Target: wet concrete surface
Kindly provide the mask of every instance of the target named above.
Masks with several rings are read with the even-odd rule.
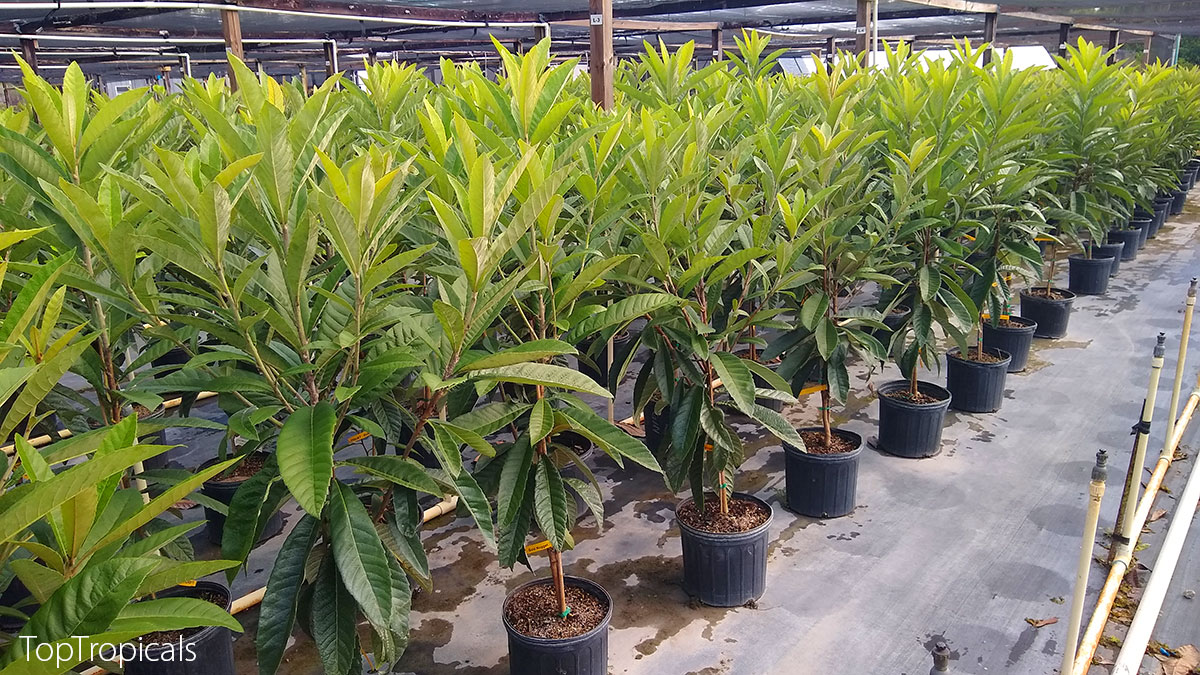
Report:
[[[951,646],[951,673],[1057,673],[1078,549],[1090,470],[1097,448],[1109,450],[1111,471],[1099,527],[1112,528],[1131,441],[1129,430],[1140,412],[1156,332],[1167,332],[1168,346],[1157,419],[1166,414],[1188,279],[1200,271],[1200,209],[1193,200],[1184,216],[1172,218],[1132,263],[1125,263],[1104,297],[1078,297],[1066,339],[1036,341],[1027,372],[1009,375],[1003,408],[995,414],[949,413],[940,455],[918,460],[891,457],[868,447],[861,456],[856,510],[844,518],[822,521],[794,515],[782,507],[783,455],[780,446],[747,424],[740,429],[750,448],[735,487],[766,499],[774,509],[766,593],[753,608],[715,609],[698,605],[681,589],[682,562],[673,510],[678,498],[667,492],[662,479],[636,467],[619,468],[605,457],[593,461],[605,495],[606,520],[602,527],[589,517],[576,532],[578,547],[564,555],[567,572],[599,581],[615,599],[609,650],[611,674],[926,675],[932,666],[930,651],[939,639]],[[545,557],[534,557],[534,569],[501,570],[465,517],[446,516],[427,525],[425,537],[436,588],[414,597],[410,647],[398,667],[398,673],[496,675],[508,673],[506,637],[498,614],[507,591],[547,572]],[[1200,537],[1192,537],[1156,638],[1169,644],[1200,643],[1200,600],[1182,600],[1182,589],[1200,587]],[[877,405],[868,388],[898,377],[893,365],[872,373],[855,371],[851,402],[837,413],[837,424],[870,440],[876,435]],[[282,535],[261,545],[233,587],[238,595],[263,586]],[[280,672],[303,674],[322,672],[311,642],[299,629]],[[239,673],[257,673],[252,646],[255,611],[240,614],[248,633],[237,640]],[[183,464],[211,455],[215,439],[190,433],[169,440],[189,443]],[[815,398],[784,411],[798,427],[817,421]],[[1191,469],[1191,457],[1174,467],[1167,486],[1182,490],[1181,473]],[[1089,586],[1089,612],[1106,571],[1095,565]],[[1163,424],[1155,422],[1150,455],[1161,449]],[[629,391],[621,390],[617,417],[629,414]],[[1194,356],[1183,387],[1189,392],[1198,366]],[[1025,620],[1052,618],[1059,622],[1036,629]],[[1185,435],[1184,444],[1200,449],[1194,428]],[[212,404],[199,407],[203,414],[221,417]],[[1169,517],[1148,527],[1161,534]],[[1140,555],[1152,561],[1154,547]]]

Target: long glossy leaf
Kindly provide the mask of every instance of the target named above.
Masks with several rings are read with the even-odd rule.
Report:
[[[386,553],[376,533],[370,517],[362,503],[352,490],[336,480],[330,496],[330,545],[340,578],[369,621],[378,628],[384,628],[389,624],[392,593]]]
[[[260,675],[274,675],[277,671],[290,638],[296,618],[300,592],[305,576],[305,563],[315,543],[318,532],[318,521],[306,514],[289,534],[278,552],[267,583],[267,588],[259,612],[259,622],[256,634],[256,645]]]
[[[612,394],[594,382],[590,377],[571,369],[556,365],[537,363],[526,363],[478,370],[471,373],[474,378],[558,388],[587,393],[606,398],[612,398]]]
[[[315,405],[298,409],[289,416],[279,433],[276,451],[280,475],[296,500],[311,516],[320,517],[329,493],[329,487],[333,474],[333,444],[337,412],[331,404],[323,401]]]

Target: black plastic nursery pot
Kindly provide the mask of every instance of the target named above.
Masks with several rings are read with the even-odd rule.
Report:
[[[577,350],[583,358],[578,359],[578,370],[592,379],[603,387],[609,387],[608,379],[610,366],[609,361],[609,356],[606,342],[599,347],[599,352],[593,356],[594,366],[586,360],[588,356],[584,356],[592,347],[594,343],[589,341],[577,346]],[[623,362],[623,358],[629,350],[634,339],[632,334],[626,332],[615,336],[613,340],[613,353],[619,363]]]
[[[607,612],[598,625],[586,633],[575,637],[558,639],[531,637],[518,632],[509,621],[507,608],[512,598],[528,587],[554,583],[549,579],[541,579],[521,585],[506,597],[502,610],[502,617],[508,637],[509,659],[509,672],[516,675],[608,675],[608,635],[613,605],[611,596],[598,584],[590,580],[572,576],[564,576],[565,586],[581,589],[607,604]]]
[[[1180,215],[1183,211],[1187,195],[1187,190],[1182,188],[1172,192],[1172,204],[1170,210],[1170,215]]]
[[[951,393],[944,388],[928,382],[918,381],[917,392],[934,399],[934,402],[920,403],[893,397],[896,393],[910,390],[910,383],[906,380],[889,381],[876,389],[880,406],[878,437],[879,448],[893,455],[909,458],[921,458],[934,456],[940,452],[945,415],[952,399]]]
[[[183,632],[183,636],[170,642],[150,643],[143,641],[143,648],[136,659],[124,661],[124,674],[129,675],[237,675],[234,659],[232,633],[228,627],[209,626]],[[227,611],[231,609],[232,595],[228,588],[221,584],[209,581],[197,581],[193,587],[175,587],[156,594],[156,598],[173,597],[207,598]]]
[[[951,350],[947,355],[947,388],[953,396],[951,406],[956,410],[985,413],[998,411],[1002,404],[1007,370],[1012,357],[1009,353],[993,348],[985,348],[984,353],[999,360],[992,362],[984,362],[969,360],[962,358],[958,349]]]
[[[1144,248],[1147,242],[1153,222],[1153,218],[1147,217],[1136,217],[1130,220],[1130,227],[1136,227],[1139,231],[1139,249]]]
[[[1124,244],[1121,257],[1122,261],[1131,261],[1136,259],[1141,237],[1141,233],[1139,229],[1118,229],[1109,231],[1107,237],[1107,243],[1111,244],[1120,242]]]
[[[1116,276],[1119,271],[1121,259],[1124,247],[1124,242],[1116,242],[1096,245],[1092,244],[1093,256],[1097,258],[1111,258],[1112,262],[1109,273],[1109,277]]]
[[[204,482],[201,487],[201,493],[228,506],[232,501],[238,489],[247,479],[218,481],[213,479]],[[226,518],[224,514],[209,508],[205,506],[205,513],[207,521],[206,532],[208,541],[216,545],[220,545],[223,538],[223,529]],[[283,518],[281,513],[276,511],[268,520],[259,539],[260,543],[280,533],[283,528]],[[206,468],[220,462],[218,457],[201,464],[200,469]]]
[[[670,406],[664,406],[661,411],[655,411],[655,402],[650,402],[643,410],[643,425],[645,433],[644,442],[647,447],[652,453],[658,450],[664,437],[669,433],[671,418]]]
[[[989,320],[983,324],[983,344],[986,349],[997,349],[1010,354],[1011,358],[1007,369],[1009,373],[1022,372],[1026,367],[1037,325],[1033,320],[1018,316],[1010,316],[1006,322],[994,325]]]
[[[715,533],[694,528],[675,516],[680,528],[684,567],[684,590],[706,605],[720,607],[740,606],[760,597],[765,592],[769,529],[773,519],[773,512],[767,503],[749,494],[734,492],[729,499],[755,502],[768,511],[767,521],[750,531],[733,533]],[[684,505],[692,501],[688,498],[677,507],[676,512]]]
[[[1101,257],[1090,258],[1077,254],[1068,256],[1069,268],[1069,290],[1077,294],[1092,295],[1101,295],[1106,292],[1109,281],[1113,258]]]
[[[1075,294],[1067,290],[1056,288],[1051,289],[1052,297],[1046,297],[1044,288],[1022,290],[1020,297],[1020,315],[1035,322],[1037,326],[1033,337],[1055,339],[1066,335]]]
[[[1173,200],[1169,198],[1156,198],[1154,201],[1154,213],[1149,238],[1154,238],[1165,223]]]
[[[859,464],[862,448],[862,439],[860,435],[841,429],[832,429],[833,435],[850,442],[854,449],[848,452],[829,454],[820,454],[802,451],[784,442],[786,478],[786,502],[789,510],[809,517],[820,518],[834,518],[849,514],[856,506],[856,490]],[[796,431],[823,433],[823,427],[807,427]]]

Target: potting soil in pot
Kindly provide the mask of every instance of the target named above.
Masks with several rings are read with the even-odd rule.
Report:
[[[553,583],[530,585],[514,593],[505,604],[505,618],[515,630],[529,637],[549,639],[565,639],[584,635],[600,624],[608,612],[606,601],[577,586],[566,584],[565,593],[570,612],[566,617],[560,617]]]
[[[257,474],[264,467],[266,460],[266,455],[256,453],[247,457],[236,465],[231,472],[213,477],[209,482],[216,483],[229,483],[242,482]]]
[[[849,439],[835,433],[831,435],[832,445],[827,445],[823,432],[809,431],[800,431],[799,433],[805,444],[805,451],[810,454],[825,455],[831,455],[849,453],[856,449],[857,445]]]
[[[690,501],[680,506],[676,514],[679,519],[694,529],[712,533],[733,533],[748,532],[767,522],[770,514],[759,503],[732,498],[728,500],[728,514],[720,514],[719,499],[714,495],[710,495],[705,498],[703,514],[697,509],[694,501]]]
[[[968,361],[980,363],[999,363],[1005,359],[985,351],[981,355],[977,347],[970,347],[965,356],[960,354],[953,355],[952,358],[957,358],[964,361]]]
[[[1043,287],[1037,287],[1039,288],[1028,289],[1027,294],[1033,297],[1040,298],[1046,298],[1054,300],[1058,300],[1069,299],[1068,295],[1056,289],[1051,289],[1048,291]]]
[[[919,391],[914,393],[906,389],[893,392],[889,392],[884,395],[890,398],[914,404],[930,404],[938,402],[940,399],[934,397]]]

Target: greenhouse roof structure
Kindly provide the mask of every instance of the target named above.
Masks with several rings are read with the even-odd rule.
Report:
[[[16,79],[15,51],[34,56],[50,77],[70,60],[78,60],[88,74],[142,76],[166,68],[191,68],[194,75],[223,71],[224,52],[228,47],[273,74],[332,71],[370,58],[434,63],[440,58],[494,59],[493,38],[517,49],[549,33],[557,55],[588,56],[593,31],[590,17],[611,6],[612,51],[618,57],[641,51],[644,40],[676,45],[692,40],[704,46],[700,54],[732,45],[732,36],[744,28],[770,33],[774,43],[799,53],[828,53],[832,50],[864,50],[858,39],[870,34],[884,40],[905,40],[920,48],[934,48],[965,38],[975,42],[991,41],[998,47],[1038,44],[1052,51],[1080,35],[1100,44],[1149,44],[1154,57],[1170,62],[1178,35],[1200,35],[1200,2],[1189,0],[1122,2],[1111,0],[1028,0],[1009,4],[959,0],[801,0],[781,3],[764,0],[591,0],[591,7],[580,0],[418,0],[345,2],[334,0],[117,0],[7,1],[0,3],[0,47],[10,50],[0,62],[0,79]]]

